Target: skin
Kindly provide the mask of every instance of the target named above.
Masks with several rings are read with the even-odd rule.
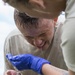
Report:
[[[21,73],[17,72],[14,70],[7,70],[5,74],[3,75],[21,75]]]
[[[40,19],[38,22],[38,23],[37,27],[33,26],[31,26],[27,28],[25,26],[21,25],[18,23],[17,26],[18,28],[24,36],[27,41],[34,46],[40,50],[47,50],[52,41],[54,34],[54,28],[55,24],[53,20],[45,19]]]
[[[69,74],[71,75],[75,75],[75,72],[74,72],[69,69]]]
[[[42,67],[42,73],[45,75],[69,75],[68,71],[54,67],[54,66],[48,64],[44,64]]]

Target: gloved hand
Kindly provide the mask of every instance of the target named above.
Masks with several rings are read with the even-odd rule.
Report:
[[[42,74],[41,69],[42,69],[42,65],[46,63],[50,64],[50,62],[42,58],[35,56],[34,56],[30,54],[22,54],[14,56],[11,54],[7,54],[6,56],[7,58],[12,64],[14,66],[19,70],[22,70],[31,69],[41,74]]]

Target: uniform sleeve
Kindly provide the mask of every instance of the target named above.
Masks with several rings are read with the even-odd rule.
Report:
[[[13,66],[9,63],[11,62],[8,62],[7,58],[6,60],[6,55],[8,52],[9,54],[11,49],[10,46],[10,39],[7,38],[5,41],[4,46],[4,71],[8,70],[9,69],[13,69],[14,70]]]
[[[62,29],[63,31],[61,38],[62,40],[61,46],[62,48],[64,59],[66,64],[69,69],[75,72],[75,19],[73,18],[74,19],[70,19],[66,20],[64,24]]]

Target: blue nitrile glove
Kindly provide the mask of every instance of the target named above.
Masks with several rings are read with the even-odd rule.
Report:
[[[11,54],[7,54],[6,56],[7,58],[12,64],[14,66],[19,70],[22,70],[31,69],[41,74],[42,74],[41,69],[42,69],[42,65],[46,63],[50,64],[50,62],[42,58],[35,56],[34,56],[30,54],[22,54],[14,56]]]

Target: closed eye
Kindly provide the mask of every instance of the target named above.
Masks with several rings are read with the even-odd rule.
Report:
[[[28,39],[33,39],[35,37],[28,36],[24,36]]]
[[[38,36],[45,36],[47,34],[43,33]]]

